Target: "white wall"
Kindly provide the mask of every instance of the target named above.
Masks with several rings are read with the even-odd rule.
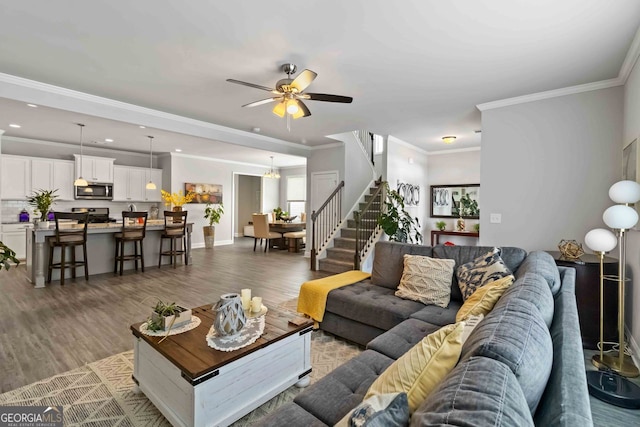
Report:
[[[428,244],[429,240],[425,226],[428,218],[429,212],[428,161],[428,156],[426,152],[392,136],[388,136],[386,150],[386,178],[391,189],[396,190],[398,182],[407,183],[420,186],[420,202],[418,206],[406,207],[407,212],[412,216],[418,218],[421,227],[420,231],[423,235],[423,242]],[[409,163],[411,158],[414,163]]]
[[[233,243],[233,229],[234,214],[231,208],[235,205],[233,201],[234,195],[233,183],[234,179],[234,173],[254,175],[262,175],[264,168],[248,165],[226,162],[198,157],[171,153],[170,160],[170,170],[171,174],[170,191],[175,192],[183,190],[185,182],[219,184],[223,185],[223,203],[225,207],[225,213],[222,217],[220,223],[216,228],[216,245]],[[192,246],[197,247],[203,247],[204,241],[202,226],[207,225],[204,215],[205,204],[187,204],[183,208],[189,212],[188,221],[194,223],[192,238]],[[277,203],[277,182],[275,188],[275,203]],[[162,158],[162,164],[166,165],[169,160]],[[166,182],[165,189],[169,186]]]
[[[345,144],[345,172],[344,176],[345,184],[345,191],[343,201],[343,209],[349,210],[354,204],[359,202],[360,197],[372,181],[376,179],[375,171],[368,156],[364,151],[360,143],[352,131],[341,135],[342,139]]]
[[[621,150],[618,145],[622,138],[623,96],[622,86],[559,97],[484,111],[482,115],[481,188],[480,209],[482,213],[480,243],[484,245],[503,245],[518,246],[528,250],[555,250],[560,239],[573,239],[583,242],[585,233],[594,227],[603,227],[602,212],[612,204],[608,197],[608,188],[621,177]],[[489,224],[489,213],[502,213],[502,224]]]
[[[307,158],[307,198],[311,201],[311,174],[315,172],[338,171],[340,181],[345,179],[345,149],[343,145],[340,145],[329,148],[313,150],[311,156]],[[316,206],[309,205],[308,213],[310,213],[320,205]],[[350,209],[345,207],[343,203],[343,215]]]
[[[447,153],[433,153],[428,155],[427,170],[428,186],[435,185],[480,184],[480,166],[481,158],[479,149]],[[455,218],[432,218],[430,215],[430,205],[425,206],[427,210],[428,220],[425,225],[425,230],[428,234],[432,230],[436,229],[435,223],[439,221],[444,221],[447,225],[445,230],[455,230]],[[448,240],[456,244],[463,245],[477,245],[478,239],[468,237],[446,236]],[[478,220],[473,220],[467,219],[465,222],[467,230],[473,230],[473,225],[478,223]],[[430,188],[426,187],[423,195],[427,204],[431,203]],[[482,199],[482,188],[481,186],[480,197]]]
[[[640,344],[640,232],[633,230],[627,236],[627,262],[630,275],[634,278],[627,287],[625,314],[626,314],[626,324],[631,333],[631,340],[635,346],[636,356],[638,349],[638,344]],[[628,79],[624,88],[624,129],[622,142],[623,146],[627,144],[636,138],[640,137],[640,63],[636,62],[631,74]]]

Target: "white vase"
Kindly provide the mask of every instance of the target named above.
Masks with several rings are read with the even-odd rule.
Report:
[[[222,294],[219,300],[212,309],[214,312],[214,321],[213,326],[218,335],[222,336],[233,335],[237,334],[243,328],[246,323],[246,317],[242,305],[242,301],[240,295],[236,293]]]
[[[50,221],[42,221],[40,220],[36,222],[36,228],[41,229],[48,229],[50,225]]]

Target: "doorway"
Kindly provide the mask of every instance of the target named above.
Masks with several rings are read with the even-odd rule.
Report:
[[[337,187],[339,179],[339,175],[338,171],[327,171],[323,172],[311,172],[311,190],[310,205],[311,211],[317,211],[320,207],[327,199],[335,189]]]
[[[236,184],[234,225],[234,237],[243,237],[244,227],[251,222],[253,213],[261,212],[262,196],[262,176],[236,174]]]

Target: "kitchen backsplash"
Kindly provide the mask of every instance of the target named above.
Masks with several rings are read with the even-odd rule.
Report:
[[[70,211],[74,207],[85,207],[89,208],[98,207],[108,207],[110,210],[110,218],[121,218],[121,212],[128,209],[130,203],[122,202],[118,202],[83,200],[77,201],[56,201],[52,208],[55,211]],[[31,223],[34,220],[33,209],[26,201],[0,201],[0,223],[10,223],[19,222],[19,214],[25,208],[29,213]],[[160,212],[159,217],[162,217],[162,213],[165,209],[164,203],[160,202],[153,203],[139,202],[134,204],[138,211],[148,211],[152,205],[156,205]]]

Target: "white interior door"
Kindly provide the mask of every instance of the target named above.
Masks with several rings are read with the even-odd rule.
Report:
[[[328,171],[324,172],[311,172],[311,196],[310,201],[311,211],[316,211],[322,205],[335,189],[337,187],[339,180],[339,176],[338,171]]]

